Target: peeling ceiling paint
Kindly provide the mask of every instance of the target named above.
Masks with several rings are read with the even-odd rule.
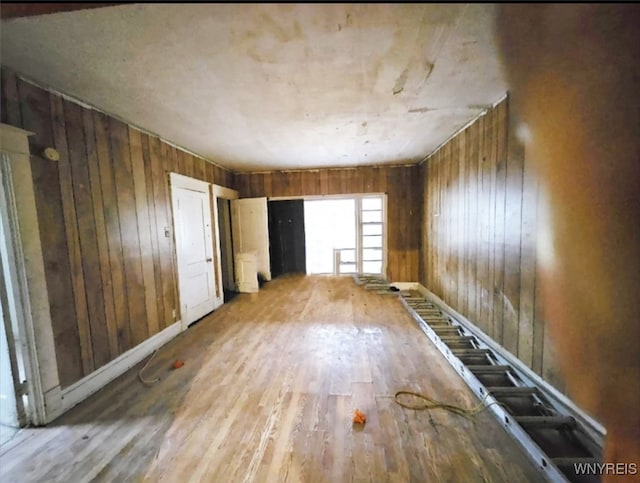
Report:
[[[133,4],[1,21],[1,62],[26,77],[99,108],[204,157],[236,171],[309,168],[419,162],[447,138],[504,95],[507,90],[492,36],[495,6],[475,4],[279,4]]]

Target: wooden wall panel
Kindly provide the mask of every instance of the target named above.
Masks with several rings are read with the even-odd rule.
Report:
[[[69,383],[82,374],[82,365],[69,259],[58,171],[58,166],[37,155],[32,155],[30,159],[35,190],[36,208],[42,218],[49,220],[48,229],[41,232],[46,281],[49,290],[51,319],[55,322],[53,334],[56,345],[62,347],[57,362],[72,369],[64,376],[63,383]],[[46,93],[28,84],[20,83],[20,96],[16,77],[3,71],[3,89],[9,93],[2,98],[9,98],[6,103],[8,109],[13,108],[15,112],[8,112],[4,122],[21,126],[36,134],[30,137],[30,146],[32,153],[39,154],[44,147],[54,145],[54,137],[49,99]]]
[[[128,309],[128,296],[126,287],[122,240],[120,226],[120,217],[117,202],[116,184],[109,132],[109,118],[103,114],[93,111],[94,129],[98,161],[100,186],[102,191],[103,213],[107,238],[108,260],[108,270],[107,275],[110,280],[104,285],[106,293],[105,298],[113,297],[117,347],[117,354],[123,353],[131,347],[131,333]],[[102,261],[105,257],[104,251],[101,255],[101,260],[106,266],[106,261]]]
[[[72,284],[73,302],[75,309],[75,318],[77,325],[77,335],[79,339],[82,367],[82,374],[89,374],[94,370],[93,355],[88,327],[88,312],[80,246],[71,168],[64,113],[63,102],[62,98],[55,96],[50,96],[51,115],[54,137],[54,146],[60,154],[60,160],[58,164],[61,200],[68,251]],[[49,220],[42,219],[41,230],[46,229]],[[61,379],[67,378],[61,375]],[[74,373],[77,368],[73,368]]]
[[[131,158],[138,232],[140,243],[140,255],[142,274],[142,286],[145,293],[144,297],[146,312],[145,320],[147,321],[145,339],[151,334],[159,332],[159,327],[154,268],[154,254],[151,236],[150,213],[151,209],[147,195],[147,182],[144,165],[141,134],[138,130],[129,127],[128,132]]]
[[[111,118],[109,122],[109,127],[117,202],[122,242],[122,249],[131,338],[129,349],[145,340],[148,336],[147,328],[144,322],[147,316],[144,301],[144,287],[142,273],[140,238],[137,219],[136,206],[128,131],[128,126],[121,121]]]
[[[284,197],[387,192],[388,247],[387,260],[387,278],[396,281],[417,281],[419,276],[420,228],[422,196],[418,166],[376,167],[369,166],[354,168],[287,171],[275,171],[264,173],[241,173],[235,175],[237,188],[241,197]]]
[[[93,116],[91,111],[84,109],[82,113],[83,124],[85,135],[89,180],[90,178],[90,191],[92,199],[93,211],[96,234],[96,240],[99,269],[102,285],[101,293],[105,316],[105,326],[98,330],[105,330],[108,338],[109,356],[108,361],[119,355],[118,331],[113,292],[111,285],[110,266],[107,229],[105,218],[105,207],[103,197],[103,193],[100,176],[100,167],[96,132]]]
[[[2,121],[35,132],[30,141],[32,154],[31,161],[57,360],[61,386],[67,387],[175,322],[180,316],[177,301],[177,279],[171,230],[172,219],[168,173],[172,171],[235,189],[235,176],[231,172],[137,130],[118,120],[37,87],[3,68],[1,89]],[[62,159],[56,163],[40,157],[44,147],[56,147]]]
[[[96,369],[110,361],[110,352],[105,313],[104,300],[95,222],[88,167],[87,150],[85,139],[81,107],[68,101],[63,101],[64,119],[67,138],[73,200],[75,206],[78,241],[78,258],[84,281],[84,292],[77,295],[86,298],[87,310],[87,320],[79,325],[82,345],[93,359],[89,364]]]
[[[538,239],[541,235],[539,214],[546,201],[530,161],[526,159],[524,147],[514,137],[508,114],[508,101],[504,100],[430,156],[420,169],[424,213],[421,232],[420,281],[454,308],[466,316],[490,336],[561,391],[565,388],[556,362],[557,356],[546,331],[540,289],[536,250]]]

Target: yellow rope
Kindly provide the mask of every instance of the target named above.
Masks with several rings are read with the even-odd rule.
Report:
[[[484,403],[489,394],[487,393],[475,408],[467,409],[438,401],[422,394],[410,391],[399,391],[395,393],[394,399],[397,404],[405,408],[414,410],[439,409],[445,410],[466,418],[470,419],[494,404],[501,404],[498,402],[493,402],[485,406]],[[413,406],[402,402],[397,398],[402,395],[410,395],[426,401],[426,404],[418,406]]]
[[[160,379],[161,378],[157,378],[153,380],[148,380],[144,379],[143,375],[142,375],[144,371],[155,356],[158,352],[158,350],[156,349],[140,371],[139,370],[138,376],[139,380],[144,384],[148,386],[152,385],[159,381]]]

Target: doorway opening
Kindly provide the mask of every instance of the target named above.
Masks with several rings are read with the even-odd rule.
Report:
[[[307,240],[307,274],[348,274],[357,272],[356,254],[357,248],[356,211],[356,199],[344,199],[304,200],[304,217]]]
[[[230,200],[220,197],[216,197],[220,250],[220,259],[221,277],[223,288],[223,298],[225,303],[234,298],[237,294],[234,278],[235,269],[233,251],[233,234],[231,220],[231,207]]]
[[[35,357],[35,339],[33,329],[32,311],[26,277],[27,273],[26,257],[18,220],[18,199],[16,193],[22,192],[22,186],[12,175],[17,167],[28,165],[29,159],[26,151],[8,151],[12,141],[10,137],[5,138],[7,131],[15,128],[2,125],[2,142],[9,141],[0,154],[0,445],[6,443],[17,433],[18,429],[30,423],[41,424],[44,420],[44,399],[41,392],[39,371],[33,370]]]
[[[268,202],[269,234],[269,243],[270,259],[272,276],[276,277],[286,273],[306,273],[305,238],[305,213],[303,200],[297,199],[295,200],[273,201]]]
[[[0,414],[0,446],[12,439],[19,429],[20,425],[20,419],[18,413],[18,402],[14,384],[14,377],[13,373],[8,339],[6,329],[8,318],[5,308],[5,302],[0,305]]]

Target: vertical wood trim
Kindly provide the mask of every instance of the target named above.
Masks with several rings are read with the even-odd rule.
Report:
[[[146,309],[146,332],[143,340],[159,332],[158,314],[156,292],[153,258],[154,253],[151,238],[151,229],[145,170],[142,149],[141,131],[128,127],[133,180],[137,223],[140,246],[140,258],[142,266],[142,280],[144,291],[141,295],[143,296]]]
[[[146,189],[146,193],[147,197],[145,202],[149,212],[150,237],[151,245],[151,257],[153,266],[155,298],[153,302],[156,308],[157,314],[157,323],[149,322],[150,331],[155,334],[158,331],[166,328],[166,320],[164,312],[164,304],[162,286],[162,272],[159,253],[160,249],[159,245],[161,236],[164,236],[159,226],[158,219],[156,212],[161,201],[157,202],[154,191],[154,182],[152,161],[150,151],[150,141],[148,135],[141,133],[142,153],[143,158]]]
[[[113,295],[116,323],[116,334],[118,353],[121,354],[132,347],[131,337],[130,320],[128,309],[128,295],[125,278],[124,255],[120,226],[120,218],[115,176],[115,165],[113,161],[109,131],[109,118],[103,114],[93,111],[93,115],[97,154],[104,209],[104,217],[108,248],[109,271],[111,276],[111,287]]]
[[[495,221],[494,256],[494,330],[494,338],[498,343],[503,344],[503,334],[504,326],[503,322],[504,312],[504,274],[505,252],[505,206],[506,196],[505,192],[506,180],[506,141],[507,105],[505,101],[496,106],[496,127],[495,134],[497,146],[496,157]]]
[[[143,280],[140,245],[134,184],[128,133],[128,127],[123,123],[110,117],[109,122],[119,216],[124,260],[125,278],[127,290],[130,328],[132,345],[136,345],[148,338],[148,330],[146,322],[146,306],[143,299],[145,295]]]
[[[79,320],[81,343],[86,343],[90,346],[89,350],[93,355],[94,369],[106,364],[110,359],[109,344],[106,326],[104,302],[96,230],[87,161],[87,150],[81,109],[78,105],[65,100],[63,103],[73,187],[79,238],[79,253],[83,276],[88,315],[88,323],[84,327],[85,321]]]
[[[177,274],[174,259],[175,250],[173,239],[173,223],[170,198],[169,178],[166,169],[169,160],[167,145],[156,138],[150,138],[150,153],[154,170],[154,191],[156,202],[156,213],[159,218],[160,229],[168,228],[170,232],[168,237],[160,238],[164,241],[159,244],[160,250],[159,256],[163,277],[162,290],[164,302],[165,321],[166,327],[174,322],[180,314],[177,302]]]
[[[540,263],[536,260],[534,279],[533,335],[532,348],[532,368],[537,374],[542,374],[543,368],[543,359],[545,351],[544,345],[545,335],[545,323],[543,311],[543,295],[540,282],[542,274]],[[544,229],[544,225],[549,220],[543,219],[547,210],[544,210],[545,196],[540,183],[537,184],[536,210],[536,222],[537,226],[536,233],[536,249],[540,244]]]
[[[503,316],[503,346],[518,357],[520,299],[520,290],[521,235],[523,187],[524,148],[513,134],[515,127],[513,119],[508,113],[508,99],[506,104],[507,116],[507,131],[506,135],[507,151],[505,215],[505,254]]]
[[[90,335],[88,331],[88,311],[80,245],[72,177],[68,146],[64,111],[62,97],[50,95],[50,102],[53,125],[53,131],[55,147],[60,154],[59,169],[59,178],[65,224],[74,297],[82,363],[82,374],[86,375],[94,371],[93,354]]]
[[[518,357],[530,368],[533,364],[533,336],[535,297],[536,244],[537,186],[532,168],[532,163],[525,158],[523,181],[523,194],[521,252],[521,282],[519,324]]]
[[[457,265],[457,306],[464,310],[466,303],[466,285],[465,280],[466,264],[465,247],[466,249],[465,236],[465,215],[466,211],[467,195],[466,185],[467,181],[466,176],[466,130],[461,132],[457,139],[457,148],[458,154],[457,158],[458,170],[458,177],[456,181],[456,191],[457,195],[456,210],[456,223],[457,227],[456,240],[458,267]]]
[[[479,136],[480,124],[477,122],[470,127],[471,134],[470,145],[470,155],[469,159],[471,182],[470,186],[471,190],[471,201],[470,224],[471,240],[470,259],[470,283],[471,289],[469,314],[472,320],[479,320],[479,303],[481,292],[481,288],[479,284],[478,261],[478,248],[480,245],[479,218],[479,208],[480,204],[479,200],[480,174],[478,160],[480,155],[479,150],[480,134]]]
[[[495,325],[495,263],[496,227],[495,223],[496,203],[497,150],[497,140],[499,136],[497,132],[497,109],[491,109],[489,116],[490,116],[489,123],[490,129],[487,134],[490,174],[490,192],[488,210],[489,226],[487,251],[488,264],[487,303],[488,311],[486,324],[489,332],[492,338],[496,339],[497,329]]]
[[[102,296],[104,301],[105,321],[108,340],[109,360],[115,359],[120,354],[117,333],[116,315],[110,266],[110,257],[101,182],[100,171],[95,129],[92,112],[83,108],[82,117],[86,140],[89,178],[96,232],[97,252],[102,283]]]
[[[175,249],[174,238],[171,233],[163,245],[163,251],[160,255],[160,262],[162,266],[162,273],[165,274],[162,287],[165,303],[165,317],[172,322],[180,319],[180,307],[178,307],[178,279],[175,256]],[[156,139],[151,139],[151,157],[160,156],[164,169],[161,173],[158,165],[156,176],[160,176],[154,184],[157,193],[156,200],[160,195],[164,201],[164,210],[160,210],[160,215],[163,216],[163,226],[173,230],[173,214],[171,206],[171,194],[169,184],[169,170],[170,162],[168,146]]]

